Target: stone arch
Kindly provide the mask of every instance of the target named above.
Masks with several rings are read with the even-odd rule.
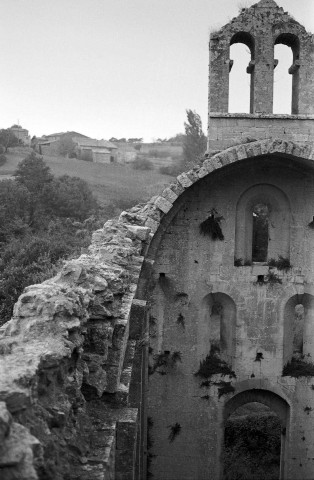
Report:
[[[249,112],[252,113],[254,112],[254,75],[255,53],[255,40],[253,36],[248,32],[243,31],[239,31],[232,36],[230,40],[230,47],[236,44],[242,44],[248,47],[250,51],[250,60],[247,67],[246,72],[251,75],[250,84],[250,93]],[[229,67],[229,86],[228,99],[228,103],[230,103],[230,75],[234,62],[233,60],[230,60]]]
[[[210,293],[204,297],[201,303],[200,318],[199,333],[198,337],[200,344],[200,353],[205,357],[209,352],[212,346],[219,349],[220,356],[231,365],[235,354],[236,338],[235,339],[236,323],[236,306],[234,300],[227,294],[219,292]]]
[[[314,150],[312,146],[306,143],[300,144],[280,139],[269,139],[260,141],[252,142],[231,147],[205,160],[202,165],[179,175],[176,180],[168,187],[146,208],[144,220],[146,226],[150,228],[153,234],[157,232],[159,225],[165,214],[168,214],[175,205],[175,207],[168,218],[172,218],[177,213],[179,206],[177,200],[194,184],[209,174],[221,168],[224,168],[233,163],[251,158],[273,155],[277,154],[286,156],[289,158],[304,159],[314,162]]]
[[[287,401],[279,395],[269,390],[259,388],[255,389],[244,390],[235,395],[225,403],[223,414],[223,431],[225,426],[226,421],[233,412],[239,407],[246,404],[254,402],[262,403],[267,406],[273,411],[274,411],[279,418],[282,430],[281,441],[280,475],[280,479],[285,479],[285,465],[288,452],[289,427],[290,419],[290,407]],[[221,442],[224,442],[223,437]]]
[[[299,38],[296,34],[290,33],[280,33],[275,39],[274,46],[281,44],[291,48],[293,57],[293,62],[291,66],[288,71],[289,74],[292,75],[292,87],[291,114],[299,114],[299,79],[300,57],[300,42]]]
[[[241,258],[246,262],[252,262],[254,259],[252,255],[253,247],[253,210],[256,205],[262,204],[267,206],[269,213],[269,229],[268,236],[269,238],[267,247],[268,253],[268,258],[276,258],[280,255],[289,258],[290,234],[290,204],[285,194],[278,188],[269,184],[255,185],[246,190],[239,199],[236,209],[235,253],[235,258],[239,259]],[[263,261],[268,261],[266,257]]]

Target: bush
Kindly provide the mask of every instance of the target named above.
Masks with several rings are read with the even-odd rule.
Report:
[[[281,427],[279,418],[275,415],[271,414],[247,415],[243,417],[234,418],[230,417],[226,423],[224,452],[223,456],[224,460],[224,480],[274,480],[279,478],[281,435]]]
[[[87,183],[83,180],[77,177],[72,177],[65,175],[58,178],[54,178],[50,183],[45,185],[42,194],[42,202],[45,209],[51,216],[65,217],[69,217],[80,220],[83,220],[89,216],[96,207],[97,203]]]
[[[166,175],[175,176],[179,175],[184,170],[179,166],[181,165],[172,164],[165,166],[161,166],[159,169],[159,173]]]
[[[7,158],[2,152],[0,155],[0,167],[4,165],[6,163],[7,159]]]
[[[148,153],[150,157],[159,158],[167,158],[171,156],[171,154],[170,150],[166,150],[152,149],[151,151],[150,149]]]
[[[132,164],[132,168],[136,170],[151,170],[154,168],[153,165],[148,159],[144,158],[137,157]]]

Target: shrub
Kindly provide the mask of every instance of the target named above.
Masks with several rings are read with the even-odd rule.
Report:
[[[136,158],[132,164],[132,168],[136,170],[151,170],[154,168],[153,165],[148,159],[144,158],[136,157]]]
[[[281,426],[279,418],[273,414],[259,414],[257,415],[248,415],[235,418],[231,417],[227,420],[225,430],[223,459],[224,461],[224,480],[274,480],[279,478],[281,438]]]
[[[72,177],[65,175],[58,178],[54,178],[49,184],[45,185],[42,194],[42,200],[45,210],[51,215],[55,215],[61,217],[70,217],[80,220],[84,220],[96,207],[96,201],[87,183],[83,180],[77,177]]]
[[[150,149],[148,153],[150,157],[159,158],[167,158],[171,156],[171,154],[170,150],[166,150],[152,149],[151,151]]]
[[[286,272],[290,269],[292,268],[292,266],[289,259],[280,255],[279,254],[278,260],[272,259],[274,258],[269,259],[268,264],[268,266],[277,268],[278,270]]]
[[[314,376],[314,364],[309,362],[305,362],[302,358],[295,358],[293,357],[290,362],[289,362],[285,365],[283,369],[282,376],[289,376],[297,378],[302,377]]]
[[[5,152],[5,147],[4,146],[0,144],[0,154],[6,153]]]
[[[199,369],[195,374],[195,376],[199,376],[203,378],[207,379],[216,374],[227,375],[232,376],[230,377],[235,377],[235,373],[232,371],[227,363],[219,357],[218,352],[216,346],[211,346],[210,353],[206,356],[205,360],[201,361]]]
[[[7,158],[2,152],[0,155],[0,167],[4,165],[6,163],[7,159]]]
[[[219,216],[217,211],[213,208],[214,209],[211,209],[209,217],[204,221],[200,224],[200,232],[201,234],[210,236],[214,241],[217,240],[224,240],[224,236],[222,232],[220,224],[223,219],[223,216]]]
[[[159,173],[166,175],[175,176],[179,175],[185,169],[179,165],[172,163],[172,164],[165,166],[161,166],[159,169]]]

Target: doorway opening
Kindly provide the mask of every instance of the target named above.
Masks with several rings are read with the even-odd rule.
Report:
[[[289,454],[287,446],[289,435],[289,416],[290,408],[288,403],[280,396],[268,390],[255,388],[250,390],[246,390],[234,396],[225,404],[224,413],[222,453],[221,458],[221,480],[281,480],[285,478],[285,458]]]
[[[241,479],[260,480],[279,480],[280,476],[281,428],[280,418],[267,406],[257,402],[252,402],[237,408],[227,420],[225,426],[223,463],[224,469],[223,480],[237,480]]]

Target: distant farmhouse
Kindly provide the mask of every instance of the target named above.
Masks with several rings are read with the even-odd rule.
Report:
[[[18,138],[19,142],[24,144],[25,145],[30,146],[31,142],[31,139],[29,135],[29,131],[28,130],[23,128],[19,125],[18,124],[14,124],[11,128],[10,126],[10,131]]]
[[[66,139],[73,142],[73,152],[69,155],[77,158],[93,162],[102,163],[117,163],[117,146],[110,142],[105,140],[101,140],[93,139],[74,131],[70,131],[68,132],[63,132],[46,135],[39,139],[37,139],[36,149],[40,154],[47,155],[60,155],[61,145],[64,141]]]

